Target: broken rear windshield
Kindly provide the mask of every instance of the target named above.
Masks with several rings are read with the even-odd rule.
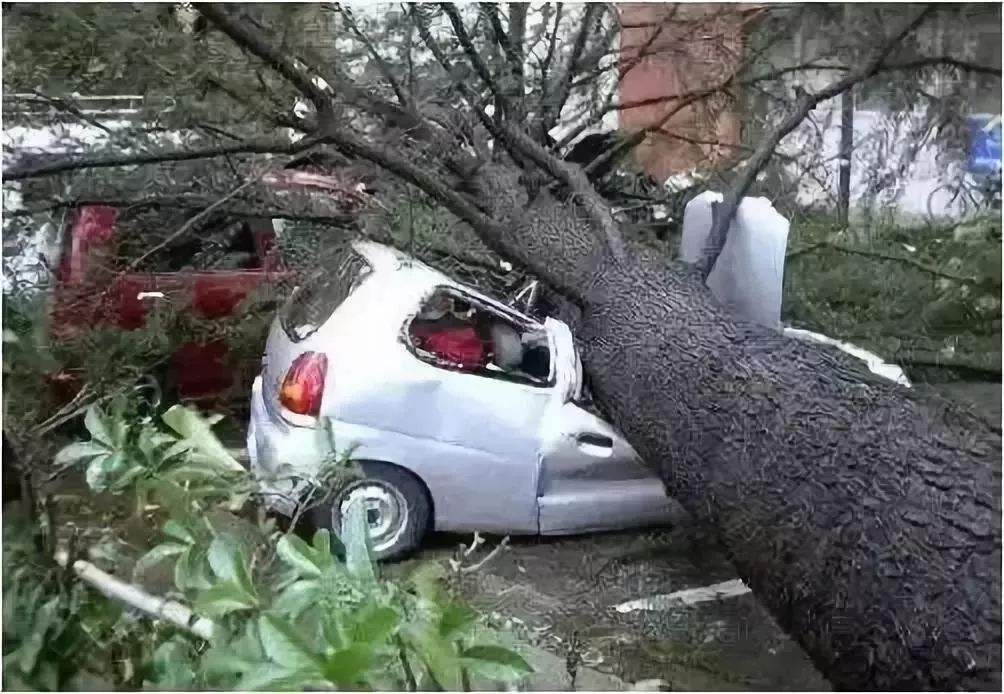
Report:
[[[334,260],[335,268],[333,273],[329,267],[315,270],[301,287],[296,288],[287,303],[280,317],[283,330],[292,341],[298,342],[312,335],[332,314],[372,271],[371,267],[364,258],[353,249],[347,249]]]

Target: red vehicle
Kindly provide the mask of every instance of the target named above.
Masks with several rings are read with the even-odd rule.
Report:
[[[118,270],[110,260],[120,253],[121,227],[131,211],[107,206],[87,205],[74,210],[65,233],[56,278],[52,319],[54,338],[65,338],[88,326],[109,325],[132,331],[146,324],[157,302],[167,302],[173,310],[191,311],[205,319],[218,319],[231,315],[243,299],[260,284],[277,281],[288,274],[281,261],[276,244],[276,220],[219,214],[207,215],[207,224],[148,255],[159,255],[159,262]],[[260,366],[256,358],[253,364],[234,364],[223,340],[184,343],[170,356],[165,379],[180,400],[215,401],[247,398],[251,378]],[[300,171],[285,170],[263,177],[263,183],[271,188],[308,188],[349,212],[360,205],[365,198],[342,179]],[[192,259],[206,252],[204,239],[213,239],[214,251],[225,260],[204,270]],[[56,377],[71,393],[79,388],[75,374],[63,372]],[[173,232],[173,226],[159,231]]]

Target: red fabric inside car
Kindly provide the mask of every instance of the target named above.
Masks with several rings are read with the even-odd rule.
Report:
[[[411,332],[418,346],[425,351],[431,352],[441,359],[465,369],[476,369],[484,367],[487,360],[486,347],[484,343],[478,336],[473,327],[453,327],[423,326],[413,325]]]

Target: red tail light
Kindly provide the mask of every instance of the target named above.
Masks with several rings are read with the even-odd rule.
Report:
[[[294,360],[280,388],[279,398],[281,405],[291,412],[302,415],[315,416],[319,415],[327,368],[327,359],[325,355],[313,352],[305,352]]]

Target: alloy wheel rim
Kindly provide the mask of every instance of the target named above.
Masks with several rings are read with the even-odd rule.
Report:
[[[392,547],[397,543],[407,527],[409,519],[409,512],[407,504],[402,494],[394,488],[384,484],[373,482],[365,482],[352,488],[345,493],[338,506],[338,513],[343,519],[351,503],[359,502],[363,504],[371,548],[374,553],[380,553]]]

